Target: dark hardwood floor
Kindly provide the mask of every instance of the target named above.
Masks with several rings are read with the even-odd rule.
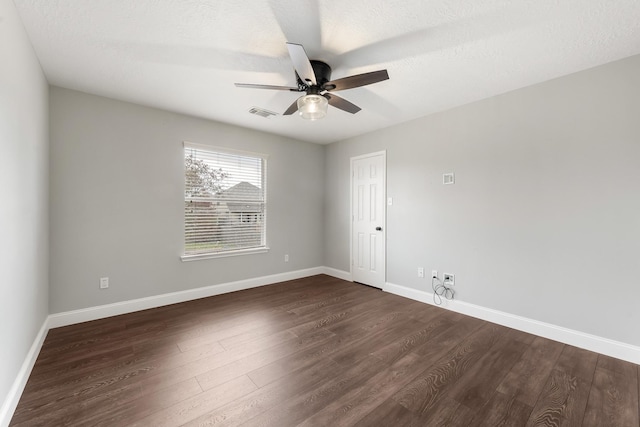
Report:
[[[639,426],[639,366],[341,280],[322,275],[50,330],[10,425],[15,426],[204,426],[492,426]]]

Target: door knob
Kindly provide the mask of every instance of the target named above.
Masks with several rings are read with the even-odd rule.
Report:
[[[382,231],[382,227],[378,227],[380,226],[376,227],[376,231]]]

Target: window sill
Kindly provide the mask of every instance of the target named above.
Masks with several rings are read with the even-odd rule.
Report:
[[[183,255],[180,257],[183,262],[197,261],[200,260],[218,258],[247,255],[261,253],[265,253],[269,251],[269,247],[262,247],[258,248],[246,249],[240,250],[223,252],[219,253],[207,253],[192,255]]]

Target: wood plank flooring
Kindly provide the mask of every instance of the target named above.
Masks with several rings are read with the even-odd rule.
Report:
[[[639,366],[431,306],[327,276],[322,275],[50,330],[13,418],[10,426],[466,426],[639,426]]]

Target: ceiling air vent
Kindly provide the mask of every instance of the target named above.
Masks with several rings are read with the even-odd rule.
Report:
[[[253,107],[248,111],[252,114],[267,118],[271,116],[276,116],[277,114],[278,113],[261,108],[257,107]]]

